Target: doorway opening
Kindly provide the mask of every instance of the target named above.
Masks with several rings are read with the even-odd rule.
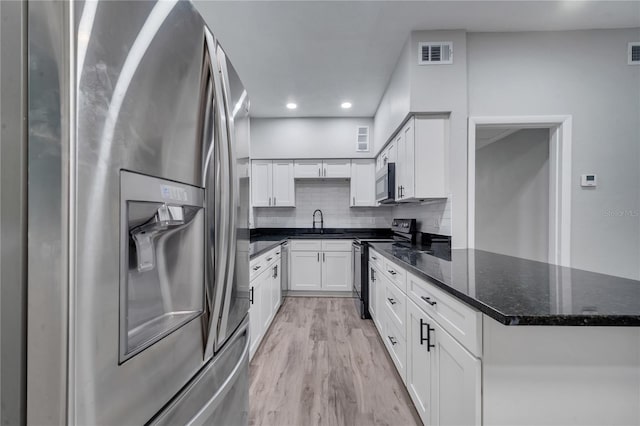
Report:
[[[571,116],[529,116],[525,117],[470,117],[469,122],[468,156],[469,160],[468,202],[468,247],[565,266],[570,266],[570,236]]]

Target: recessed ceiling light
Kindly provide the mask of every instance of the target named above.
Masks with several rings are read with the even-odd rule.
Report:
[[[292,110],[297,108],[297,104],[292,102],[288,103],[287,102],[286,106],[288,109],[292,109]]]
[[[341,105],[342,108],[344,109],[348,109],[352,107],[352,104],[349,102],[343,102]]]

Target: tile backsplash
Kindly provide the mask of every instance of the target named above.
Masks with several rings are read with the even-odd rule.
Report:
[[[331,180],[297,180],[295,184],[295,208],[253,208],[254,224],[255,228],[268,227],[299,228],[312,226],[312,216],[315,209],[322,209],[325,228],[390,228],[391,214],[392,208],[386,207],[376,208],[350,207],[350,181],[341,179],[333,179]]]
[[[428,201],[421,203],[401,204],[393,208],[392,216],[398,218],[416,218],[418,231],[425,233],[429,233],[452,236],[451,221],[451,198],[444,200],[440,200]]]
[[[296,208],[253,208],[253,227],[258,228],[306,228],[312,226],[312,216],[315,209],[322,209],[325,228],[389,228],[393,217],[410,218],[417,218],[418,231],[447,235],[451,235],[451,205],[450,200],[432,201],[416,204],[410,204],[394,206],[386,206],[366,208],[362,207],[350,208],[350,181],[341,179],[325,180],[297,180],[295,184]]]

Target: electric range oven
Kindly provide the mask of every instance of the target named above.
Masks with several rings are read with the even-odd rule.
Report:
[[[362,319],[370,319],[369,307],[369,271],[368,265],[369,253],[369,243],[380,242],[406,242],[411,243],[415,242],[416,236],[416,219],[393,219],[391,230],[394,236],[383,238],[356,238],[353,243],[352,248],[352,259],[353,289],[356,296],[355,300],[357,309]]]

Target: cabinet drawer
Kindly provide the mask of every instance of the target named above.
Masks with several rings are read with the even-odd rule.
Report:
[[[392,284],[385,278],[383,278],[385,283],[383,293],[383,300],[384,306],[390,319],[394,321],[398,328],[399,332],[403,338],[406,338],[406,295],[399,290],[396,286]]]
[[[369,262],[376,266],[377,269],[383,269],[383,258],[379,253],[372,249],[370,249],[369,252]]]
[[[352,251],[352,240],[322,240],[322,251]]]
[[[407,294],[411,300],[436,321],[450,334],[473,354],[480,357],[482,350],[482,337],[481,333],[482,325],[482,317],[481,313],[439,289],[434,285],[407,272]]]
[[[406,293],[406,271],[402,268],[398,266],[393,262],[386,259],[383,260],[384,263],[383,272],[389,279],[392,282],[403,292]]]
[[[322,251],[322,240],[291,240],[291,251]]]
[[[268,267],[270,265],[276,262],[280,257],[280,250],[278,246],[277,248],[273,249],[263,256],[265,265]]]
[[[259,258],[255,259],[250,262],[250,281],[252,281],[262,272],[267,269],[267,265],[265,261],[266,257],[262,256]]]
[[[394,363],[403,381],[406,386],[406,341],[399,331],[394,321],[389,316],[388,312],[385,312],[383,322],[383,332],[382,337]]]

